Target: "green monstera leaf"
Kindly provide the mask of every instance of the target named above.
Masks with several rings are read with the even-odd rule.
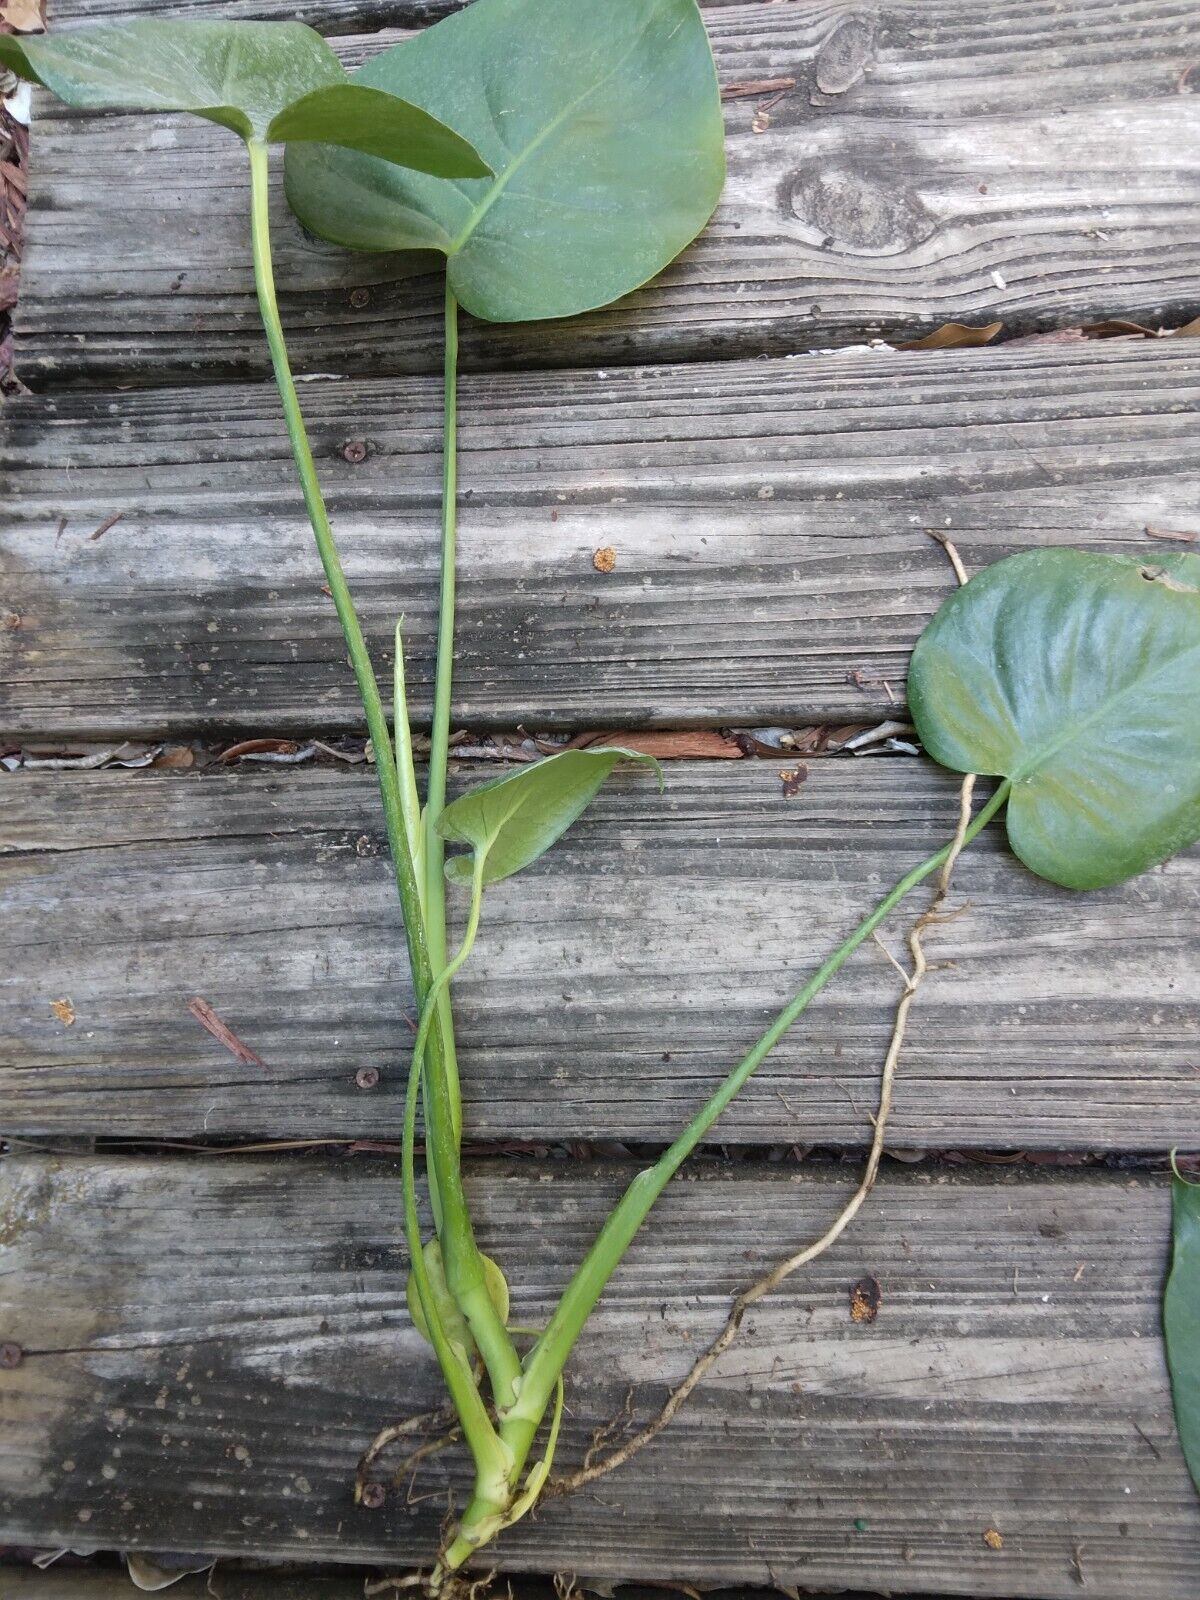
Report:
[[[1165,859],[1200,837],[1200,555],[1173,555],[1155,561],[1063,550],[1022,553],[999,562],[972,579],[943,605],[913,650],[908,692],[915,725],[929,754],[948,768],[1011,778],[1006,827],[1015,854],[1040,876],[1069,888],[1088,889],[1117,883]]]
[[[1193,1482],[1200,1491],[1200,1183],[1175,1175],[1172,1182],[1173,1220],[1173,1242],[1171,1266],[1163,1301],[1163,1324],[1178,1435]]]
[[[446,807],[436,825],[441,837],[470,845],[475,856],[486,856],[482,880],[485,885],[512,875],[542,855],[586,809],[619,761],[632,761],[653,767],[662,785],[661,768],[653,757],[614,747],[566,751],[471,789]],[[446,877],[466,883],[472,878],[472,857],[458,856],[446,863]]]
[[[85,109],[189,112],[231,129],[245,139],[269,143],[318,140],[362,151],[443,177],[484,177],[492,171],[467,141],[426,111],[384,91],[353,85],[335,54],[317,33],[301,23],[139,21],[44,36],[0,36],[0,63],[47,88],[65,103]]]
[[[287,192],[294,211],[310,230],[341,245],[365,250],[434,249],[447,255],[450,287],[466,310],[491,321],[518,321],[572,315],[610,302],[653,277],[699,233],[716,206],[724,178],[723,125],[715,67],[695,0],[477,0],[464,10],[367,62],[354,81],[403,96],[464,132],[495,171],[491,181],[436,184],[356,155],[314,146],[288,152]]]

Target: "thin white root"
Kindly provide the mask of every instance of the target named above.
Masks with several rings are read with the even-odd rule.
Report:
[[[912,1004],[928,970],[921,939],[924,932],[939,921],[950,920],[942,911],[970,821],[975,775],[969,774],[962,780],[957,828],[928,907],[914,923],[907,938],[913,968],[907,975],[886,949],[905,984],[897,1006],[891,1038],[881,1072],[879,1098],[870,1150],[860,1185],[829,1229],[816,1241],[780,1263],[737,1297],[721,1332],[671,1394],[655,1418],[608,1455],[596,1462],[594,1447],[579,1470],[547,1484],[546,1495],[568,1494],[614,1471],[651,1442],[671,1421],[703,1378],[736,1339],[747,1309],[779,1287],[786,1279],[829,1249],[855,1218],[875,1185],[883,1153],[886,1126],[891,1109],[896,1072]],[[969,579],[954,544],[936,530],[928,530],[945,550],[960,585]],[[603,1429],[593,1443],[603,1442]]]

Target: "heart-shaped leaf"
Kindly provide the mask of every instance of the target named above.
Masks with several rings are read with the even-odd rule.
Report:
[[[1163,1323],[1177,1429],[1189,1471],[1196,1486],[1200,1491],[1200,1185],[1175,1175],[1172,1186],[1173,1214],[1173,1247],[1170,1273],[1164,1294]]]
[[[491,170],[469,143],[426,111],[382,91],[352,85],[337,56],[314,30],[300,23],[204,22],[144,20],[39,37],[0,36],[0,62],[45,86],[67,104],[83,108],[194,113],[231,129],[244,138],[272,142],[321,140],[408,165],[442,178],[488,176]]]
[[[925,747],[939,763],[959,771],[1008,776],[1013,782],[1006,815],[1009,838],[1016,855],[1040,876],[1070,888],[1092,888],[1122,882],[1200,838],[1200,555],[1173,555],[1153,562],[1063,549],[1017,554],[988,568],[947,600],[919,639],[910,664],[909,695],[914,721]]]
[[[486,857],[482,880],[486,884],[508,877],[541,856],[585,810],[619,761],[633,761],[652,766],[662,782],[660,764],[652,757],[619,748],[601,748],[563,752],[476,787],[444,808],[436,827],[443,838],[469,844],[475,853]],[[446,876],[465,883],[472,878],[472,857],[459,855],[446,863]]]
[[[591,4],[552,0],[476,0],[469,7],[367,62],[354,80],[401,95],[462,130],[496,171],[492,181],[438,185],[356,155],[310,146],[288,152],[287,191],[294,210],[309,229],[342,245],[369,250],[430,248],[447,254],[450,287],[469,312],[492,321],[517,321],[571,315],[612,301],[653,277],[699,232],[715,208],[724,177],[723,126],[715,68],[696,0],[608,0]]]

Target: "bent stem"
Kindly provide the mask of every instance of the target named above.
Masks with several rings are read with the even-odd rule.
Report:
[[[780,1014],[659,1161],[634,1178],[568,1286],[542,1336],[526,1358],[518,1400],[503,1419],[500,1436],[513,1453],[514,1475],[520,1472],[566,1359],[605,1285],[661,1191],[768,1054],[849,957],[909,893],[975,837],[1003,807],[1011,789],[1005,779],[962,834],[904,876],[819,969]],[[497,1507],[479,1507],[481,1514],[473,1523],[474,1500],[445,1559],[448,1564],[461,1565],[488,1536]]]
[[[482,861],[473,876],[471,913],[462,945],[431,986],[425,1002],[412,1055],[406,1095],[402,1147],[402,1172],[406,1237],[418,1295],[432,1344],[475,1463],[477,1483],[476,1494],[507,1503],[513,1466],[511,1452],[503,1443],[492,1424],[475,1381],[467,1351],[448,1338],[440,1317],[425,1258],[417,1208],[415,1177],[415,1136],[416,1108],[426,1044],[442,993],[470,953],[478,927],[482,894]]]
[[[269,154],[267,145],[251,139],[247,142],[251,177],[251,224],[256,292],[294,459],[307,511],[353,669],[373,749],[387,833],[403,914],[414,980],[420,992],[428,989],[432,976],[414,864],[404,820],[404,806],[382,699],[327,515],[289,361],[276,297],[270,243],[268,207]]]
[[[269,228],[269,159],[267,145],[249,139],[252,244],[258,301],[304,500],[352,664],[373,748],[388,840],[402,907],[415,991],[422,1006],[434,983],[434,964],[405,818],[405,802],[381,695],[329,523],[289,361],[275,290]],[[511,1404],[521,1362],[487,1294],[485,1274],[462,1190],[455,1111],[457,1096],[447,1076],[440,1032],[429,1051],[430,1110],[428,1140],[442,1218],[448,1281],[486,1361],[498,1405]],[[445,966],[443,932],[436,968]],[[439,869],[438,896],[444,894]]]

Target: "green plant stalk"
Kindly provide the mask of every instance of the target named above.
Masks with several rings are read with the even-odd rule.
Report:
[[[446,964],[446,931],[444,843],[435,826],[446,804],[455,629],[457,452],[457,375],[458,341],[457,301],[447,281],[444,300],[443,427],[443,466],[438,637],[426,803],[423,819],[423,899],[431,961],[436,972]],[[426,1083],[439,1074],[441,1081],[427,1098],[427,1129],[434,1133],[432,1176],[442,1213],[438,1227],[447,1286],[470,1325],[489,1374],[497,1406],[512,1404],[521,1370],[519,1356],[488,1295],[483,1267],[472,1233],[442,1195],[447,1176],[443,1171],[452,1148],[456,1170],[451,1180],[461,1193],[461,1179],[457,1170],[461,1135],[461,1103],[449,989],[443,989],[438,998],[437,1033],[430,1039]],[[448,1127],[439,1125],[448,1105]]]
[[[443,474],[441,508],[440,582],[438,630],[423,850],[424,896],[427,909],[427,936],[435,969],[446,961],[446,932],[444,844],[435,826],[445,808],[454,656],[456,589],[457,395],[458,328],[456,299],[446,280],[444,310],[443,413]],[[455,1140],[461,1142],[461,1100],[451,1010],[448,991],[439,1003],[439,1023],[447,1081],[454,1112]]]
[[[433,985],[434,969],[405,821],[405,805],[381,695],[332,534],[290,366],[275,291],[269,228],[269,158],[267,146],[256,140],[248,140],[251,180],[251,225],[256,286],[262,318],[307,511],[353,667],[373,748],[388,838],[403,914],[415,989],[422,1006]],[[435,1040],[428,1073],[432,1111],[427,1132],[443,1218],[443,1250],[455,1263],[456,1281],[452,1288],[487,1366],[498,1405],[512,1403],[521,1362],[488,1294],[483,1264],[474,1237],[462,1185],[452,1099]],[[436,967],[445,967],[444,954]]]
[[[402,620],[396,624],[394,635],[393,706],[393,721],[397,778],[400,789],[402,815],[413,861],[419,899],[423,913],[425,892],[422,868],[423,858],[423,825],[416,781],[412,739],[407,705]]]
[[[268,215],[269,150],[258,140],[247,140],[251,178],[251,227],[257,296],[302,493],[358,687],[373,748],[388,840],[401,902],[414,981],[419,988],[429,989],[432,977],[417,880],[404,819],[404,808],[383,702],[328,519],[288,357],[274,286]]]
[[[497,1434],[477,1388],[466,1351],[449,1339],[442,1324],[426,1265],[417,1208],[415,1176],[415,1135],[416,1107],[426,1046],[441,996],[471,951],[478,929],[482,899],[483,860],[479,860],[473,876],[471,909],[464,939],[454,958],[444,966],[431,986],[423,1008],[414,1045],[406,1095],[402,1148],[402,1174],[406,1236],[417,1291],[430,1337],[475,1464],[477,1492],[507,1503],[513,1467],[511,1453]]]
[[[653,1166],[639,1173],[632,1181],[569,1284],[542,1335],[526,1357],[518,1401],[503,1415],[500,1437],[510,1448],[514,1464],[509,1493],[524,1463],[566,1360],[600,1294],[662,1190],[763,1060],[855,950],[879,927],[904,897],[943,865],[953,847],[950,843],[904,876],[792,999],[683,1132]],[[460,1567],[492,1534],[498,1506],[480,1503],[476,1493],[443,1560],[450,1571]],[[1004,780],[968,827],[962,841],[964,846],[976,837],[1007,801],[1011,784]]]

